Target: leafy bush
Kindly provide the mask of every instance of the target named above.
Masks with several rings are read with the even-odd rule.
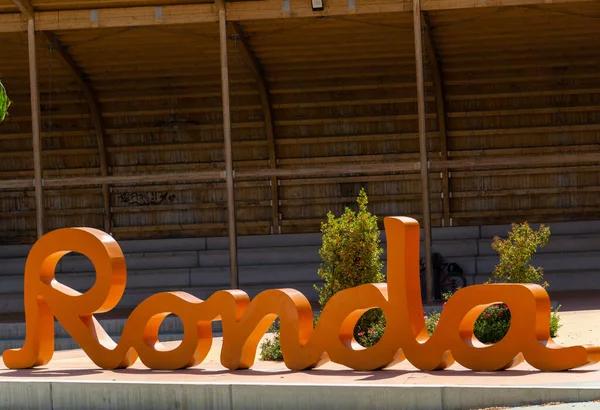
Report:
[[[491,247],[500,254],[500,261],[492,273],[492,277],[489,282],[516,283],[535,283],[547,288],[548,283],[543,280],[543,269],[540,267],[533,267],[530,263],[533,256],[540,247],[544,247],[548,242],[550,235],[550,229],[542,224],[538,231],[534,231],[527,222],[520,224],[512,224],[512,229],[507,239],[502,239],[496,236]]]
[[[358,207],[358,213],[346,207],[344,214],[337,218],[330,211],[327,215],[327,221],[322,223],[321,230],[323,234],[322,241],[322,246],[319,252],[322,262],[318,272],[324,283],[322,287],[314,286],[318,292],[320,305],[322,309],[333,295],[342,290],[355,287],[363,284],[384,282],[385,278],[382,272],[383,264],[381,260],[383,250],[380,246],[380,233],[376,216],[371,214],[367,209],[368,200],[366,191],[362,188],[357,199]],[[356,339],[361,345],[368,347],[374,345],[380,338],[385,327],[385,319],[381,309],[372,309],[365,313],[358,322],[355,328],[354,335]]]
[[[318,272],[324,283],[322,287],[314,285],[319,294],[319,302],[322,309],[332,296],[339,291],[368,283],[384,282],[384,276],[381,272],[383,265],[381,258],[383,250],[380,246],[380,234],[376,216],[370,214],[367,209],[368,199],[366,193],[362,188],[357,199],[359,211],[355,212],[349,208],[337,219],[331,211],[327,215],[327,221],[321,224],[322,240],[322,246],[319,252],[322,262]]]
[[[260,359],[264,361],[283,361],[283,356],[280,341],[279,320],[276,320],[273,324],[269,330],[273,333],[272,339],[266,339],[261,343],[260,348]]]
[[[355,287],[363,284],[384,282],[385,278],[381,272],[383,267],[381,257],[383,250],[380,246],[380,233],[377,222],[377,217],[369,213],[367,209],[368,200],[366,191],[362,188],[357,199],[358,207],[358,213],[346,207],[344,214],[337,218],[330,211],[327,215],[327,221],[321,224],[322,240],[322,246],[319,252],[322,262],[317,274],[325,281],[322,287],[315,285],[319,298],[319,303],[322,309],[334,294],[342,290]],[[381,338],[385,329],[385,317],[381,309],[371,309],[360,318],[354,330],[354,335],[358,343],[365,347],[370,347],[377,343]],[[283,360],[279,342],[279,329],[277,325],[271,328],[274,334],[273,339],[263,341],[260,347],[262,360]]]
[[[558,331],[562,326],[560,323],[560,317],[558,313],[559,310],[561,306],[560,305],[552,312],[550,320],[550,335],[553,339],[554,338],[558,336]]]
[[[357,341],[361,346],[366,347],[370,347],[376,344],[383,336],[385,330],[386,324],[386,319],[382,311],[379,320],[372,322],[370,327],[365,331],[361,329],[357,332],[355,327],[355,337]]]
[[[8,97],[6,90],[3,85],[1,81],[0,84],[0,123],[4,120],[7,114],[9,108],[12,102],[11,101]]]
[[[440,318],[441,314],[438,312],[431,312],[431,313],[425,316],[425,322],[428,333],[431,336],[434,332],[436,328]]]
[[[431,336],[434,332],[440,319],[441,313],[434,311],[425,316],[425,324],[429,335]],[[442,299],[444,302],[442,308],[445,307],[446,303],[451,297],[454,293],[451,291],[442,293]]]
[[[497,304],[487,308],[479,317],[475,323],[474,328],[474,335],[479,341],[485,344],[491,344],[496,343],[502,339],[506,334],[510,326],[510,311],[505,304]]]

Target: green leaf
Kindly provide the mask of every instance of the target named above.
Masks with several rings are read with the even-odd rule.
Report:
[[[548,284],[543,280],[543,269],[534,267],[530,263],[532,258],[539,248],[545,246],[548,242],[550,235],[550,231],[549,227],[543,225],[536,231],[531,228],[527,222],[519,224],[512,224],[512,229],[506,240],[495,236],[492,248],[499,253],[499,263],[495,268],[492,274],[492,281],[496,282],[515,283],[535,283],[547,288]]]
[[[8,109],[12,103],[8,96],[5,88],[1,81],[0,82],[0,122],[4,121],[5,118],[8,113]]]

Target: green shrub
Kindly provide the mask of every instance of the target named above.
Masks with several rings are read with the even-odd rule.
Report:
[[[425,316],[425,322],[428,333],[431,336],[434,332],[441,316],[439,312],[431,312],[431,313]]]
[[[483,313],[477,319],[474,326],[474,335],[479,341],[485,344],[491,344],[496,343],[502,339],[506,334],[510,326],[510,311],[505,304],[496,304],[485,309]]]
[[[357,332],[355,328],[355,337],[357,341],[361,346],[366,347],[370,347],[376,344],[383,336],[385,330],[386,324],[386,318],[382,313],[379,320],[372,322],[371,326],[365,331],[361,330]]]
[[[11,104],[11,100],[8,97],[6,90],[3,85],[1,81],[0,83],[0,123],[4,120],[8,112],[8,108],[9,108]]]
[[[492,277],[489,282],[514,283],[532,283],[547,287],[548,283],[543,280],[543,269],[540,267],[533,267],[530,263],[533,256],[540,247],[544,247],[548,242],[550,235],[550,229],[542,224],[538,231],[534,231],[527,222],[520,224],[512,224],[512,229],[507,239],[502,239],[496,236],[491,247],[500,255],[500,261],[492,273]]]
[[[558,313],[559,310],[561,306],[560,305],[552,312],[550,320],[550,335],[553,339],[554,338],[558,336],[558,331],[562,326],[560,323],[560,317]]]
[[[278,323],[279,322],[275,322],[269,330],[273,333],[273,337],[269,339],[265,339],[260,345],[260,359],[264,361],[283,361],[283,356],[281,348],[280,339],[280,335]]]
[[[319,295],[319,302],[322,309],[332,296],[339,291],[368,283],[374,283],[383,282],[385,278],[381,272],[383,265],[381,258],[383,250],[380,246],[380,233],[377,222],[377,217],[369,213],[367,209],[368,199],[366,193],[362,188],[356,201],[360,207],[358,213],[346,207],[344,214],[337,218],[330,211],[327,215],[327,221],[321,224],[322,240],[322,246],[319,252],[322,262],[318,272],[324,283],[322,287],[314,285]]]
[[[376,216],[371,214],[367,209],[368,200],[366,191],[362,188],[357,199],[358,207],[358,213],[347,207],[341,216],[336,218],[330,211],[327,215],[327,221],[322,223],[321,230],[323,234],[322,241],[322,246],[319,252],[322,261],[318,273],[325,283],[321,287],[314,285],[319,295],[319,302],[322,309],[333,295],[342,290],[355,287],[363,284],[384,282],[385,277],[382,273],[383,264],[381,258],[383,251],[380,245],[380,232]],[[372,309],[365,313],[358,322],[355,328],[354,335],[357,341],[366,348],[375,344],[380,338],[385,327],[385,319],[381,309]]]
[[[440,318],[441,314],[440,312],[432,312],[425,316],[425,323],[427,331],[430,336],[434,333]],[[454,292],[450,291],[442,293],[442,299],[444,302],[442,309],[446,304],[446,302],[450,299]]]

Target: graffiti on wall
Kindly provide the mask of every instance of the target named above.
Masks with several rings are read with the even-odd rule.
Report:
[[[118,199],[123,203],[129,205],[144,206],[155,205],[168,204],[173,203],[176,198],[175,195],[168,192],[158,192],[151,191],[147,192],[125,192],[118,195]]]

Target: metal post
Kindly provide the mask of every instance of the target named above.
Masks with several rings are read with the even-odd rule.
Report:
[[[232,146],[231,137],[230,100],[228,65],[227,38],[227,27],[225,5],[224,0],[216,0],[218,9],[220,36],[220,46],[222,89],[223,115],[223,129],[225,145],[226,179],[229,241],[230,259],[230,285],[232,289],[238,288],[239,284],[237,254],[237,240],[235,210],[235,196],[233,172]]]
[[[35,23],[33,19],[28,19],[28,39],[29,61],[30,84],[32,125],[34,172],[35,199],[36,209],[36,223],[37,237],[40,238],[44,233],[44,208],[43,197],[42,174],[41,151],[41,140],[40,136],[41,120],[39,100],[38,75],[37,71],[36,52]]]
[[[431,224],[428,171],[429,171],[428,152],[426,129],[425,95],[424,84],[423,59],[422,31],[420,0],[414,0],[413,5],[416,73],[418,108],[418,118],[420,150],[420,163],[423,215],[426,279],[426,303],[433,303],[433,277],[432,264],[431,241]]]

